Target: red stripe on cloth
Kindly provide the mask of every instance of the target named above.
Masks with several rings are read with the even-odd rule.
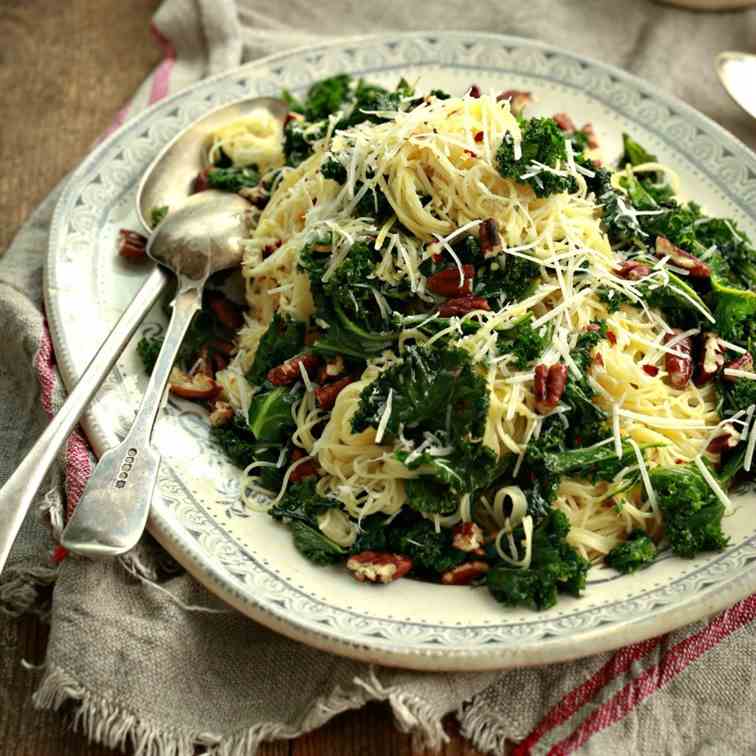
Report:
[[[89,445],[77,426],[67,440],[65,460],[66,515],[70,517],[76,504],[80,498],[92,470]],[[56,362],[53,347],[46,321],[43,326],[39,347],[34,364],[41,390],[41,403],[46,414],[51,418],[54,416],[53,395],[57,382]]]
[[[158,66],[153,76],[152,86],[149,98],[149,103],[152,104],[163,98],[168,94],[171,74],[175,63],[176,55],[176,51],[171,41],[158,29],[156,25],[151,24],[150,29],[162,52],[164,59]]]
[[[512,750],[512,756],[528,756],[533,748],[545,734],[568,720],[583,706],[589,701],[605,686],[614,679],[626,673],[633,663],[648,654],[661,643],[662,637],[644,641],[624,648],[619,651],[587,680],[569,693],[555,706],[551,709],[532,732]]]
[[[699,632],[684,639],[670,649],[657,664],[651,667],[629,683],[609,701],[594,712],[568,737],[555,745],[549,752],[549,756],[563,756],[573,752],[587,741],[593,735],[618,721],[644,700],[671,681],[692,663],[740,628],[756,619],[756,593],[723,613]]]

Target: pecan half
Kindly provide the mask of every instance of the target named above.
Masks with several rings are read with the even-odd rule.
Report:
[[[625,279],[635,281],[640,280],[646,277],[651,273],[651,269],[649,266],[634,260],[625,260],[618,269],[615,269],[616,275]]]
[[[752,371],[753,367],[753,359],[750,353],[746,353],[733,360],[724,366],[725,370],[731,369],[736,370]],[[725,373],[723,376],[723,380],[732,383],[736,382],[738,380],[736,376],[730,376]]]
[[[137,232],[126,229],[120,229],[118,233],[117,254],[122,257],[133,260],[139,260],[146,258],[146,252],[147,238]]]
[[[546,414],[555,408],[565,390],[568,375],[567,366],[562,363],[556,363],[548,367],[543,364],[537,365],[534,372],[534,380],[535,408],[540,414]]]
[[[334,405],[338,394],[348,385],[353,382],[353,377],[347,376],[339,380],[320,386],[314,390],[315,399],[319,407],[324,410],[330,410]]]
[[[577,130],[576,125],[568,114],[561,112],[553,115],[552,117],[561,131],[567,134],[574,134]]]
[[[267,380],[275,386],[291,385],[301,378],[300,365],[301,363],[308,374],[320,365],[320,360],[316,355],[310,354],[303,354],[290,359],[278,366],[271,369],[267,374]]]
[[[469,89],[468,95],[473,98],[481,98],[481,92],[480,87],[476,84],[472,84]]]
[[[453,547],[465,552],[474,552],[481,547],[484,541],[484,537],[483,530],[476,524],[472,522],[463,522],[454,527],[453,532],[453,539],[452,543]]]
[[[221,388],[214,380],[203,372],[195,372],[192,376],[178,368],[174,367],[169,380],[169,386],[171,393],[183,398],[195,401],[204,400],[211,400],[216,398],[220,394]]]
[[[478,561],[465,563],[443,573],[441,577],[441,583],[448,585],[468,585],[475,580],[488,572],[489,566],[486,562]]]
[[[223,401],[216,401],[212,411],[209,416],[209,422],[211,426],[218,427],[226,424],[231,421],[234,415],[234,411],[231,405]]]
[[[438,313],[442,317],[460,316],[476,310],[490,310],[490,306],[485,298],[470,295],[467,296],[450,299],[440,305]]]
[[[354,578],[360,582],[382,583],[386,584],[396,580],[407,574],[412,568],[412,560],[406,556],[385,552],[365,551],[350,557],[347,561],[346,566]]]
[[[662,236],[657,236],[655,244],[656,257],[661,258],[668,256],[672,263],[688,271],[689,275],[694,278],[709,278],[711,274],[709,266],[692,254],[671,243],[669,240]]]
[[[313,458],[302,463],[292,470],[289,477],[290,482],[295,483],[309,477],[316,476],[318,473],[317,463]],[[295,447],[292,451],[290,457],[290,462],[295,462],[305,457],[306,453],[301,448]]]
[[[669,382],[672,387],[678,389],[682,389],[686,387],[690,380],[692,372],[692,341],[690,337],[686,337],[681,340],[675,342],[672,348],[676,351],[686,356],[680,356],[673,354],[665,353],[665,368],[668,374]],[[682,331],[678,329],[673,329],[673,331],[665,335],[664,341],[665,345],[680,335]]]
[[[599,143],[592,123],[588,122],[581,127],[581,132],[585,134],[587,139],[587,146],[591,149],[595,149],[599,147]]]
[[[707,451],[714,453],[721,453],[736,447],[740,441],[740,434],[732,424],[728,423],[722,426],[722,434],[711,440],[707,447]]]
[[[205,294],[207,303],[217,318],[225,327],[234,331],[238,331],[244,324],[244,319],[241,307],[227,297],[222,292],[215,290],[210,290]]]
[[[503,247],[498,229],[497,221],[491,217],[482,221],[479,227],[479,239],[481,252],[486,256],[497,254],[502,251]]]
[[[520,115],[528,104],[532,101],[532,95],[530,91],[516,90],[505,90],[496,97],[496,101],[509,100],[511,112],[515,115]]]
[[[719,340],[717,334],[711,332],[707,332],[701,335],[702,342],[695,380],[696,386],[702,386],[712,380],[719,371],[723,368],[725,359],[724,355],[725,351],[723,346]]]
[[[460,270],[455,266],[450,266],[434,274],[427,279],[427,287],[429,291],[444,297],[458,297],[471,294],[471,283],[475,273],[475,267],[469,264],[462,265],[463,281],[460,285]]]

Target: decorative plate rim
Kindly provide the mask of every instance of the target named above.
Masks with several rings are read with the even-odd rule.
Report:
[[[248,588],[218,560],[213,558],[160,496],[154,500],[148,529],[166,549],[211,591],[242,612],[285,635],[321,649],[366,661],[420,669],[471,670],[497,669],[563,661],[604,651],[664,633],[714,613],[756,591],[756,569],[749,563],[756,560],[756,538],[751,537],[736,548],[748,550],[741,572],[722,581],[715,578],[671,605],[651,607],[646,615],[633,620],[626,615],[566,634],[541,635],[535,638],[506,636],[498,642],[451,645],[447,644],[399,645],[395,635],[365,634],[358,639],[348,637],[343,628],[323,617],[320,621],[293,616],[290,608],[256,600]],[[158,112],[168,113],[173,105],[190,101],[197,93],[246,74],[272,69],[277,62],[289,61],[304,68],[304,58],[364,45],[381,45],[387,49],[412,40],[434,46],[440,40],[470,41],[471,45],[488,43],[505,48],[529,49],[576,63],[584,70],[593,69],[617,84],[624,83],[648,100],[664,105],[672,113],[688,120],[702,136],[711,135],[713,144],[726,145],[734,157],[744,157],[748,176],[756,176],[756,157],[743,143],[705,115],[641,79],[617,68],[536,40],[487,33],[465,32],[407,32],[399,34],[360,35],[284,51],[246,64],[194,84],[144,110],[99,144],[71,175],[58,202],[53,216],[44,282],[44,293],[50,329],[64,383],[70,388],[79,377],[69,349],[59,298],[55,295],[62,235],[74,192],[113,145],[126,138],[128,133],[150,122]],[[98,456],[109,445],[111,436],[99,422],[95,408],[81,421]],[[433,58],[417,61],[400,59],[382,69],[432,65],[482,71],[486,66]],[[720,180],[706,171],[700,162],[687,155],[751,220],[754,216],[747,204],[732,195]],[[167,464],[160,485],[170,486],[174,473]],[[609,102],[603,103],[615,112],[621,112]],[[489,66],[505,75],[507,69]],[[438,626],[441,633],[449,630],[448,626]],[[504,628],[507,623],[486,628]],[[510,73],[526,74],[509,68]]]

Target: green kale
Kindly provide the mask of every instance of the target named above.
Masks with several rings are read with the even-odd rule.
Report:
[[[311,479],[302,482],[290,484],[280,501],[272,506],[269,512],[273,519],[287,521],[296,520],[316,528],[318,524],[318,516],[330,509],[341,507],[337,500],[321,496],[317,493],[315,480]]]
[[[326,566],[335,564],[341,561],[346,554],[346,550],[328,538],[315,528],[293,519],[289,524],[295,547],[309,561],[319,566]]]
[[[632,244],[646,236],[637,217],[633,214],[627,212],[628,198],[620,192],[615,190],[612,185],[610,172],[602,168],[597,168],[595,172],[595,176],[589,180],[589,187],[596,197],[602,209],[602,225],[610,241],[613,246],[624,246]]]
[[[408,347],[402,359],[386,369],[362,391],[358,408],[352,420],[353,432],[358,433],[371,426],[377,428],[390,403],[388,421],[385,426],[388,433],[397,435],[401,425],[407,434],[417,434],[423,431],[446,431],[447,412],[453,417],[456,437],[464,439],[469,435],[475,438],[481,437],[484,431],[488,406],[488,395],[485,379],[478,375],[468,352],[459,348],[439,347],[435,344],[433,348]]]
[[[498,172],[504,177],[528,183],[538,197],[545,197],[555,193],[576,191],[577,186],[573,177],[561,175],[547,170],[540,169],[537,164],[541,164],[553,169],[566,161],[565,137],[553,119],[549,118],[520,119],[522,138],[520,159],[515,159],[514,142],[510,135],[506,135],[497,151]],[[535,175],[522,179],[532,173]]]
[[[571,356],[581,372],[586,373],[591,364],[593,356],[593,349],[603,340],[607,338],[607,328],[605,320],[594,321],[591,325],[595,327],[580,333],[576,342],[575,348],[571,350]]]
[[[151,375],[153,371],[163,344],[163,337],[153,337],[143,336],[137,344],[137,352],[142,361],[146,374]]]
[[[520,484],[528,500],[528,513],[538,519],[546,514],[555,498],[561,477],[550,472],[545,465],[547,455],[558,454],[566,450],[566,428],[557,416],[544,420],[542,431],[537,439],[532,439],[527,447],[518,478]]]
[[[646,566],[654,561],[656,556],[656,546],[643,530],[637,529],[631,532],[625,542],[614,547],[605,558],[607,566],[625,574],[631,573]]]
[[[526,298],[533,292],[540,277],[540,267],[532,261],[511,255],[506,257],[501,255],[483,263],[477,262],[473,294],[497,302],[515,302]],[[506,265],[502,264],[506,259]]]
[[[386,537],[387,530],[390,526],[387,522],[386,514],[374,514],[363,518],[359,525],[359,531],[357,537],[350,550],[350,553],[355,554],[365,551],[385,551],[388,549]]]
[[[280,94],[280,98],[288,105],[289,112],[298,113],[304,115],[304,104],[294,95],[288,89],[283,89]]]
[[[263,384],[269,371],[302,351],[304,346],[305,328],[304,322],[286,318],[276,313],[273,318],[268,328],[261,338],[256,351],[254,362],[245,376],[248,382],[254,386],[259,386]]]
[[[550,342],[548,336],[542,336],[531,325],[532,315],[528,314],[521,319],[511,328],[499,331],[497,337],[497,350],[500,355],[512,353],[515,357],[515,367],[522,370],[541,356]]]
[[[654,163],[658,162],[656,156],[648,152],[637,142],[630,137],[627,133],[623,133],[622,137],[623,143],[623,153],[619,161],[619,166],[623,167],[627,165],[636,166],[647,163]]]
[[[243,469],[255,459],[261,448],[270,448],[267,446],[261,447],[242,418],[235,416],[230,423],[221,426],[211,427],[210,434],[212,439],[225,453],[234,464]]]
[[[152,229],[159,225],[169,212],[169,206],[165,205],[163,206],[159,206],[153,207],[150,211],[150,222]]]
[[[561,451],[550,451],[544,452],[542,457],[544,468],[553,475],[568,475],[572,477],[588,479],[592,482],[601,481],[612,481],[624,467],[635,462],[636,458],[633,449],[628,442],[622,444],[622,456],[618,457],[613,445],[572,449]]]
[[[505,566],[494,567],[487,575],[487,586],[495,599],[509,606],[526,606],[536,609],[547,609],[556,604],[558,592],[565,592],[578,597],[585,586],[589,562],[579,555],[566,541],[570,526],[566,516],[560,510],[550,510],[546,517],[537,525],[533,532],[531,565],[528,569]],[[524,530],[520,525],[513,533],[516,544],[524,540]]]
[[[407,498],[407,504],[414,510],[428,514],[451,515],[458,509],[458,498],[451,495],[449,487],[439,483],[429,476],[423,476],[405,481],[405,490]]]
[[[308,91],[303,110],[306,120],[311,122],[326,119],[330,115],[341,111],[350,98],[352,78],[346,74],[340,74],[319,81],[312,85]]]
[[[208,187],[227,192],[238,192],[243,188],[248,188],[257,186],[260,180],[260,175],[256,167],[238,167],[220,168],[216,167],[209,170],[207,175]]]
[[[725,265],[721,258],[715,257],[711,262],[712,275],[711,280],[714,305],[714,316],[716,320],[718,333],[725,339],[740,344],[749,348],[756,343],[756,291],[740,288],[731,282],[732,276],[728,277],[725,271]]]
[[[677,556],[692,557],[701,551],[720,550],[727,545],[728,539],[722,531],[721,522],[724,511],[724,507],[694,464],[690,464],[671,467],[656,467],[650,473],[652,487],[656,493],[663,520],[666,537]]]
[[[266,392],[256,394],[251,401],[249,412],[249,426],[257,441],[271,443],[282,442],[295,429],[295,422],[292,416],[292,406],[301,397],[297,394],[292,393],[288,387],[279,387]]]
[[[734,382],[720,380],[719,385],[720,393],[723,399],[723,405],[727,415],[734,414],[742,410],[748,409],[751,405],[756,404],[756,382],[748,378],[736,378]]]
[[[377,114],[377,112],[384,111],[392,112],[402,109],[402,99],[412,97],[415,90],[402,78],[393,92],[377,85],[367,83],[362,80],[359,81],[354,91],[354,100],[351,112],[339,121],[337,128],[344,129],[366,121],[377,123],[385,122],[386,118]]]
[[[466,553],[452,547],[452,530],[443,528],[437,533],[432,522],[424,519],[415,519],[402,514],[387,529],[387,540],[390,551],[410,557],[413,561],[413,570],[421,572],[442,573],[462,563],[466,558]]]
[[[333,180],[342,185],[347,181],[347,171],[344,165],[334,157],[329,155],[322,163],[320,170],[324,178]]]
[[[284,126],[284,154],[287,166],[296,167],[312,154],[314,143],[325,136],[327,129],[327,121],[320,121],[313,123],[297,120],[291,120]]]
[[[660,310],[669,324],[674,327],[684,329],[699,327],[705,320],[702,311],[711,314],[709,309],[696,291],[676,275],[668,271],[669,284],[663,285],[657,283],[647,284],[642,281],[638,287],[650,306]]]
[[[617,312],[622,305],[632,305],[635,303],[630,298],[614,289],[606,287],[599,287],[596,291],[601,302],[603,302],[610,314]]]
[[[570,407],[570,411],[566,414],[569,424],[567,435],[568,446],[572,448],[594,444],[605,438],[608,434],[606,413],[593,402],[594,391],[588,383],[585,377],[577,378],[570,376],[563,395],[561,401]]]

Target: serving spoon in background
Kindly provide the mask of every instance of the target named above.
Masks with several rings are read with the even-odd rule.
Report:
[[[715,58],[716,70],[721,82],[731,97],[739,106],[756,119],[756,55],[743,52],[722,52]]]
[[[97,351],[63,405],[13,474],[0,489],[0,573],[5,565],[11,548],[31,504],[59,450],[123,350],[170,280],[170,272],[161,265],[157,265]],[[231,227],[235,236],[238,230],[227,219],[238,216],[242,199],[236,195],[205,192],[190,197],[194,178],[203,168],[209,136],[216,128],[265,108],[282,121],[289,110],[284,102],[271,98],[254,98],[220,107],[194,122],[176,136],[159,154],[147,169],[138,187],[136,202],[138,215],[145,229],[151,229],[147,219],[152,208],[166,206],[170,209],[169,215],[157,229],[161,236],[166,225],[166,239],[174,239],[176,216],[185,202],[190,202],[187,212],[190,216],[197,214],[209,221],[208,211],[211,206],[218,215],[212,226],[226,234]],[[129,516],[129,539],[125,538],[123,528],[119,531],[118,552],[105,550],[99,553],[119,554],[135,544],[142,532],[149,509],[149,497],[145,497],[137,517]],[[199,230],[208,250],[208,230]],[[189,307],[188,297],[182,297],[182,310]],[[236,264],[241,260],[240,250],[235,246]],[[131,471],[138,479],[140,475],[133,466]],[[134,490],[128,485],[115,490]],[[156,256],[164,254],[155,249]],[[218,237],[214,243],[223,243]]]

